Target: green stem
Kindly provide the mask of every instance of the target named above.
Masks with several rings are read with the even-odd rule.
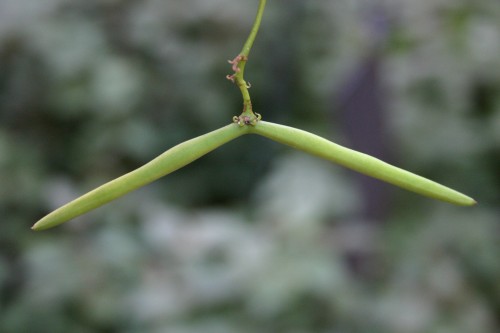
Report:
[[[258,116],[253,112],[251,100],[249,92],[249,84],[244,79],[244,72],[250,51],[252,47],[259,29],[267,0],[260,0],[260,1],[255,20],[250,33],[239,55],[234,59],[232,63],[235,64],[237,69],[234,74],[230,77],[240,89],[243,99],[243,111],[239,117],[236,117],[240,123],[244,123],[242,119],[251,119],[252,124],[258,122]],[[247,120],[244,121],[246,124]]]
[[[246,41],[240,54],[246,56],[247,58],[249,54],[259,29],[266,4],[266,0],[260,0],[260,2],[257,14],[251,31],[249,36]]]

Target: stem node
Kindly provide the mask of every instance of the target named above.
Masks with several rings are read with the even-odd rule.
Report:
[[[260,0],[260,1],[255,20],[250,33],[240,53],[233,59],[227,62],[232,65],[233,74],[227,75],[226,78],[238,86],[242,94],[244,107],[242,113],[237,117],[233,117],[233,121],[241,126],[248,125],[254,126],[262,117],[258,114],[253,112],[249,91],[248,90],[252,85],[244,80],[244,70],[252,46],[260,26],[266,3],[266,0]]]

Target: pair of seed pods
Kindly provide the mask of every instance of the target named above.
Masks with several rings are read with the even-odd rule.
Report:
[[[257,121],[255,125],[247,124],[231,124],[203,135],[184,142],[173,147],[146,164],[89,192],[48,214],[33,225],[32,230],[44,230],[60,224],[101,206],[130,192],[154,181],[190,163],[226,143],[240,136],[247,134],[257,134],[286,145],[336,163],[364,174],[425,196],[463,206],[470,206],[476,204],[475,200],[459,192],[430,180],[389,164],[371,156],[346,148],[309,132],[295,128],[264,121]]]

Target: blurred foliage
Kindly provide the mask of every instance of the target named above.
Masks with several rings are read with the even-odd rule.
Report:
[[[480,204],[472,209],[455,207],[394,189],[384,218],[371,220],[361,213],[365,204],[358,179],[340,168],[256,137],[243,137],[170,176],[102,208],[51,231],[33,234],[28,228],[44,214],[84,192],[138,166],[177,143],[228,123],[242,108],[238,90],[223,78],[231,71],[226,61],[238,53],[251,25],[258,1],[200,0],[138,1],[0,0],[0,332],[216,332],[398,332],[496,332],[500,330],[500,211],[500,56],[500,7],[495,0],[467,1],[363,1],[279,0],[269,2],[262,29],[251,55],[247,73],[255,108],[264,118],[306,128],[349,146],[333,96],[345,85],[347,77],[369,57],[379,58],[386,92],[384,118],[389,136],[392,162],[456,188],[476,198]],[[369,130],[370,123],[352,124]]]

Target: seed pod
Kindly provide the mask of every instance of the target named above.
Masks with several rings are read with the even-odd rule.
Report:
[[[57,209],[46,216],[33,225],[32,230],[43,230],[53,227],[101,206],[130,192],[136,189],[152,182],[188,164],[224,144],[246,133],[248,126],[240,127],[235,124],[231,124],[224,127],[206,134],[184,142],[168,150],[151,161],[135,170],[109,182],[93,190]]]
[[[371,156],[341,146],[311,133],[291,127],[261,121],[255,126],[250,128],[250,132],[261,135],[278,142],[334,162],[364,174],[384,181],[416,193],[436,199],[459,205],[470,206],[476,204],[475,200],[461,193],[430,180],[399,168],[389,164]]]

